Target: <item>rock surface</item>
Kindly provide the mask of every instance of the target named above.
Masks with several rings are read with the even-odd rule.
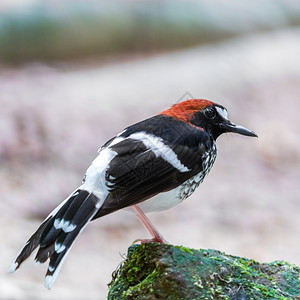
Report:
[[[107,299],[229,299],[300,299],[300,267],[281,261],[277,261],[270,263],[260,263],[254,260],[229,255],[216,250],[193,249],[180,246],[153,243],[142,245],[132,245],[128,250],[128,256],[118,269],[114,272]]]

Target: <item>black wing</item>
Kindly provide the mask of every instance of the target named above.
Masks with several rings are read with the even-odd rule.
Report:
[[[159,193],[167,191],[175,188],[202,170],[202,157],[204,153],[211,145],[207,143],[207,138],[202,130],[191,126],[183,122],[168,118],[167,126],[156,126],[157,121],[154,117],[142,122],[146,125],[139,123],[128,128],[121,136],[126,138],[118,143],[109,147],[118,154],[112,159],[106,173],[106,181],[110,192],[102,207],[94,218],[97,218],[104,215],[125,207],[136,204],[150,198]],[[173,164],[155,151],[153,151],[153,147],[147,147],[143,141],[132,138],[138,129],[143,133],[163,140],[158,136],[163,136],[165,145],[171,149],[171,150],[186,169],[185,171],[176,168]],[[150,125],[149,122],[155,122]]]

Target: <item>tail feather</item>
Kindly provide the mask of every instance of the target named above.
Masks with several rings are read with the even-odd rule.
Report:
[[[19,253],[7,272],[12,273],[18,269],[21,265],[32,253],[39,245],[40,239],[43,232],[48,223],[51,221],[51,217],[47,217],[44,221],[38,228],[36,231],[29,239]]]
[[[71,222],[72,221],[75,214],[79,211],[80,211],[80,208],[83,204],[90,194],[90,193],[89,193],[85,191],[81,193],[80,196],[76,197],[72,203],[70,205],[64,214],[62,219],[67,222]]]
[[[97,212],[99,208],[97,206],[98,198],[92,194],[90,194],[80,207],[73,218],[71,222],[67,221],[68,225],[65,229],[61,231],[55,242],[55,250],[53,254],[50,258],[49,266],[46,274],[45,283],[46,287],[50,289],[54,282],[58,274],[63,262],[71,248],[75,240],[84,228]],[[81,223],[76,223],[79,219]],[[69,229],[72,228],[72,230]]]
[[[80,232],[80,228],[78,227],[70,234],[66,234],[64,235],[64,239],[62,244],[58,243],[54,244],[56,249],[50,259],[49,266],[47,271],[46,276],[53,276],[55,272],[60,264],[66,253],[71,247],[75,239],[78,235]]]
[[[36,255],[35,260],[36,263],[45,263],[49,257],[51,257],[54,252],[54,242],[46,247],[40,247]]]
[[[36,263],[45,263],[49,257],[50,259],[49,266],[46,274],[45,285],[50,289],[61,267],[63,262],[71,248],[75,240],[80,233],[97,212],[100,206],[100,201],[94,194],[84,190],[77,190],[49,215],[27,242],[14,262],[10,267],[9,272],[14,272],[30,255],[35,249],[39,246],[35,259]]]
[[[58,211],[48,223],[43,232],[41,236],[40,243],[40,247],[44,247],[54,241],[60,230],[58,227],[59,222],[61,221],[64,215],[69,208],[73,201],[75,201],[79,193],[79,191],[77,191],[71,195]]]

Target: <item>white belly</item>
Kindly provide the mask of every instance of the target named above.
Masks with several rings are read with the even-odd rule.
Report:
[[[188,180],[183,184],[174,189],[167,192],[163,192],[137,205],[146,213],[156,211],[161,211],[169,209],[175,206],[180,203],[192,194],[202,181],[204,176],[200,173]]]
[[[167,192],[163,192],[137,205],[142,209],[142,211],[145,213],[156,211],[161,211],[166,210],[175,206],[181,202],[183,200],[178,197],[178,188],[173,189]]]
[[[174,189],[167,192],[163,192],[137,205],[143,210],[144,213],[150,212],[166,210],[175,206],[190,196],[202,182],[207,174],[208,174],[214,162],[216,155],[207,155],[207,161],[205,161],[205,165],[204,170],[183,183],[183,184]]]

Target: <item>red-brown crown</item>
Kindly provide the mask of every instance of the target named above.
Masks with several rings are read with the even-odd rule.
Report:
[[[210,106],[216,105],[217,104],[213,102],[208,100],[202,99],[189,99],[176,104],[175,104],[168,109],[159,113],[168,116],[173,117],[180,120],[184,122],[189,122],[192,118],[195,112],[202,110],[207,107]]]

